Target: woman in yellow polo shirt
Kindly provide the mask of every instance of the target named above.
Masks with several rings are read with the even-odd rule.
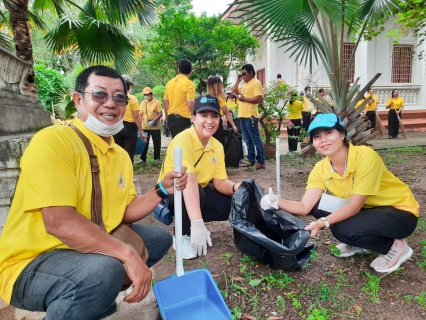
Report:
[[[303,215],[311,214],[318,219],[305,228],[311,231],[311,237],[315,236],[320,229],[330,227],[333,234],[342,243],[336,246],[341,253],[336,256],[347,257],[373,251],[381,254],[369,265],[378,272],[392,272],[398,269],[402,263],[412,256],[413,251],[404,239],[413,233],[416,227],[419,214],[419,205],[409,187],[387,169],[380,156],[371,148],[364,146],[354,146],[348,142],[346,136],[347,132],[338,116],[331,113],[317,115],[309,127],[308,133],[315,148],[325,158],[316,164],[309,176],[305,193],[301,201],[292,201],[281,199],[272,194],[264,196],[261,201],[261,205],[264,210],[279,208],[296,215]]]
[[[288,139],[288,147],[289,153],[293,152],[297,152],[298,138],[300,134],[301,125],[302,117],[303,104],[298,98],[298,92],[294,90],[291,94],[291,100],[286,104],[288,112],[287,118],[291,120],[292,125],[287,127]]]
[[[160,173],[159,180],[160,182],[167,171],[168,173],[173,166],[173,148],[179,145],[182,149],[182,165],[187,166],[188,182],[185,191],[182,192],[183,196],[182,214],[183,254],[183,259],[192,259],[202,254],[207,255],[207,244],[211,246],[210,233],[205,226],[204,222],[213,221],[227,221],[230,213],[232,196],[241,183],[234,183],[229,180],[226,172],[223,146],[213,136],[219,126],[220,120],[220,107],[216,96],[206,95],[196,98],[192,119],[194,125],[175,136],[169,145],[163,167]],[[174,213],[174,199],[171,195],[169,205],[170,211]]]
[[[399,122],[398,115],[400,119],[402,116],[401,112],[404,106],[404,102],[403,98],[399,97],[399,92],[396,88],[392,92],[391,96],[388,100],[386,104],[386,108],[389,109],[388,116],[388,127],[389,139],[393,139],[397,138],[399,130]]]

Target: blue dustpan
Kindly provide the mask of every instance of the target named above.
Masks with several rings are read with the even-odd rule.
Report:
[[[174,193],[175,215],[176,259],[176,274],[168,278],[162,280],[154,284],[153,290],[156,297],[159,309],[163,320],[226,320],[231,319],[231,314],[209,271],[205,269],[201,269],[190,271],[184,273],[183,267],[182,248],[182,199],[181,192],[175,188]],[[181,168],[182,151],[180,147],[174,148],[175,171],[179,172]]]

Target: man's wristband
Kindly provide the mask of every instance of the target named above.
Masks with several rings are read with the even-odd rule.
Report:
[[[232,192],[235,193],[236,189],[235,191],[235,187],[237,183],[234,183],[232,187]]]
[[[169,194],[166,190],[162,184],[161,180],[160,182],[155,185],[155,189],[156,193],[161,199],[165,199],[168,198]]]

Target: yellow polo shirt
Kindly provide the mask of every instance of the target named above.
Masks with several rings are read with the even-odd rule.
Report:
[[[223,107],[227,107],[227,103],[225,99],[220,96],[218,97],[217,97],[220,108],[220,114],[222,117],[224,113],[223,113],[222,109]]]
[[[391,110],[398,110],[403,107],[404,107],[404,102],[403,98],[399,97],[397,98],[389,98],[386,104],[386,106],[389,106],[392,101],[393,103],[393,105],[388,108]]]
[[[287,119],[301,119],[302,117],[302,113],[303,107],[304,107],[302,102],[298,100],[297,100],[290,104],[289,102],[286,104],[288,111]]]
[[[372,95],[372,101],[368,104],[368,108],[367,111],[375,111],[377,108],[378,102],[379,104],[378,96],[376,95]],[[371,95],[372,94],[368,94],[366,97],[367,100]]]
[[[355,108],[355,109],[360,107],[360,106],[365,100],[366,99],[363,99],[359,100],[356,104],[354,108]],[[363,109],[363,111],[368,108],[368,104],[366,104]]]
[[[386,167],[381,157],[371,148],[364,146],[354,146],[351,144],[349,150],[346,170],[343,177],[333,171],[328,156],[317,163],[309,176],[306,189],[318,188],[323,190],[327,190],[333,195],[340,198],[347,199],[353,194],[368,196],[363,208],[369,208],[381,206],[390,206],[413,213],[417,218],[419,215],[419,205],[408,186],[390,172]]]
[[[248,82],[238,88],[238,93],[242,95],[247,98],[252,98],[258,96],[263,96],[263,90],[261,82],[257,78],[253,78]],[[258,110],[258,104],[254,104],[252,103],[239,101],[238,114],[239,118],[251,118],[251,116],[257,118],[259,117]]]
[[[316,113],[322,113],[322,112],[319,108],[318,109],[315,105]],[[332,102],[329,102],[328,104],[332,109],[334,106]],[[318,99],[320,98],[316,98],[316,102],[317,101],[321,104],[323,103]]]
[[[198,137],[194,127],[192,127],[181,132],[172,140],[167,150],[167,152],[163,167],[160,173],[158,181],[161,181],[164,177],[166,173],[174,170],[174,160],[173,153],[174,147],[179,146],[182,148],[182,165],[187,167],[187,172],[196,174],[198,183],[204,188],[208,184],[211,179],[227,179],[224,157],[224,150],[222,145],[219,141],[212,137],[210,139],[206,147],[204,148]],[[202,154],[204,150],[203,156],[194,169],[194,165]]]
[[[308,98],[304,96],[303,99],[303,110],[301,111],[311,113],[312,108],[312,104],[309,98]]]
[[[39,131],[32,139],[20,162],[21,172],[12,204],[0,240],[0,295],[6,302],[10,303],[14,283],[24,268],[35,258],[41,254],[54,249],[69,249],[69,247],[53,236],[46,233],[41,213],[41,208],[55,206],[71,206],[87,218],[91,220],[91,205],[92,183],[91,171],[88,153],[82,141],[72,128],[65,126],[52,126]],[[133,181],[133,167],[127,152],[113,142],[109,145],[97,135],[85,127],[80,119],[75,119],[73,123],[91,142],[100,166],[100,181],[103,194],[102,200],[103,218],[106,229],[109,233],[121,223],[127,205],[137,196]]]
[[[234,114],[238,112],[238,101],[235,99],[233,99],[229,98],[226,102],[227,108],[233,112],[234,112]]]
[[[130,94],[128,94],[129,101],[127,106],[126,107],[125,115],[124,116],[123,120],[127,122],[134,122],[133,111],[139,111],[139,105],[138,101],[136,97]]]
[[[171,79],[166,85],[164,99],[168,99],[169,103],[168,115],[172,114],[176,114],[186,118],[190,118],[191,114],[186,100],[195,101],[195,88],[194,83],[185,76],[180,74],[178,74],[175,78]]]
[[[160,129],[160,122],[158,119],[157,125],[155,125],[149,128],[148,125],[148,120],[153,120],[158,117],[158,115],[162,114],[162,108],[161,104],[157,99],[153,98],[151,101],[143,100],[140,105],[139,107],[139,111],[143,118],[142,122],[142,126],[143,130],[156,130]]]

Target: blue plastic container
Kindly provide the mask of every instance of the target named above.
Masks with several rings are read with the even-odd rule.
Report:
[[[183,276],[179,277],[175,275],[155,283],[153,288],[161,315],[163,320],[229,320],[232,316],[213,278],[208,270],[204,269],[199,269],[186,272]]]
[[[142,152],[145,146],[145,144],[140,138],[140,133],[138,130],[137,135],[137,146],[136,144],[135,154],[138,155],[142,154]]]

